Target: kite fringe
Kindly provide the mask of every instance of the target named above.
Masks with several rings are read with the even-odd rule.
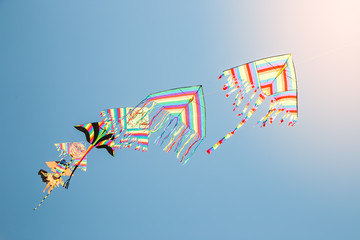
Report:
[[[154,115],[150,121],[148,126],[149,132],[149,136],[154,133],[162,129],[162,131],[159,136],[155,139],[154,143],[158,145],[163,145],[166,141],[167,143],[163,150],[170,153],[171,149],[177,153],[177,159],[180,156],[186,145],[188,145],[194,138],[197,134],[191,129],[181,122],[178,117],[168,113],[164,107],[157,106],[156,102],[153,102],[145,98],[136,108],[142,109],[146,107],[148,108],[147,114],[154,113]],[[194,144],[198,142],[200,139],[189,145],[182,157],[181,163],[184,159],[188,159],[193,153],[189,153]],[[167,139],[171,136],[170,140]],[[151,105],[151,107],[148,106]]]

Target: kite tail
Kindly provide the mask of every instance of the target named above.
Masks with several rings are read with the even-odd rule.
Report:
[[[174,118],[176,119],[176,122],[173,128],[170,132],[170,133],[167,134],[162,140],[161,144],[159,145],[162,145],[167,138],[171,135],[173,135],[173,134],[176,130],[178,123],[179,123],[178,118]]]
[[[221,139],[215,144],[207,150],[208,155],[209,154],[213,151],[217,149],[222,143],[233,135],[234,135],[236,131],[246,123],[246,122],[254,113],[264,100],[265,99],[265,95],[261,92],[259,95],[259,96],[253,107],[250,109],[248,113],[239,124],[233,131],[228,133],[228,134]]]
[[[182,127],[183,129],[183,125],[179,130],[174,136],[175,137],[178,133],[179,135],[176,140],[172,142],[172,144],[167,148],[166,152],[167,152],[171,151],[172,147],[176,144],[176,142],[184,136],[185,135],[183,135],[186,130],[186,126],[183,130]],[[180,134],[179,134],[180,130],[181,132]],[[182,128],[182,131],[181,130]]]
[[[191,142],[194,138],[195,134],[185,125],[180,121],[178,117],[170,114],[162,107],[156,110],[152,109],[155,114],[152,118],[149,123],[149,129],[151,126],[150,134],[158,131],[162,128],[162,133],[156,138],[154,142],[159,145],[163,145],[166,140],[167,144],[163,150],[167,152],[174,150],[177,154],[178,159],[180,155],[185,146]],[[181,163],[188,159],[192,154],[189,153],[191,149],[193,149],[195,144],[199,142],[199,138],[192,143],[184,154],[182,158]],[[169,137],[171,137],[169,141]]]
[[[176,118],[172,118],[169,122],[168,124],[163,131],[160,136],[158,136],[156,140],[154,142],[157,144],[159,144],[161,139],[163,138],[163,136],[168,128],[175,119]],[[163,123],[160,128],[165,124],[166,121],[167,123],[168,117]]]
[[[291,114],[290,121],[288,124],[288,127],[293,126],[295,125],[297,118],[295,114]]]
[[[213,151],[217,149],[222,143],[230,137],[237,131],[239,127],[237,127],[231,132],[230,132],[221,139],[215,144],[207,150],[208,155],[209,154]],[[244,124],[242,123],[244,120],[241,123],[241,125],[239,124],[240,127]]]
[[[174,141],[176,136],[179,135],[180,131],[182,131],[184,127],[185,126],[180,126],[172,135],[172,137],[169,142],[167,146],[163,149],[164,151],[169,152],[171,149],[174,143],[177,141]],[[179,138],[175,139],[177,140]]]
[[[188,138],[189,135],[191,135],[190,130],[189,128],[186,128],[184,133],[182,135],[176,146],[175,150],[173,150],[177,153],[178,153],[178,149],[180,145],[184,142],[184,140]]]
[[[246,113],[247,109],[249,108],[250,104],[252,101],[258,90],[259,89],[255,89],[248,102],[244,108],[242,112],[243,113],[238,114],[238,116],[240,116]]]
[[[286,110],[286,113],[285,114],[280,121],[279,125],[280,124],[282,123],[286,120],[289,119],[288,127],[289,126],[294,126],[297,121],[297,113],[295,112],[291,112],[290,110]]]
[[[38,206],[33,209],[35,212],[42,204],[51,193],[52,192],[54,188],[41,200],[41,202],[37,205]]]
[[[237,86],[231,90],[226,94],[226,97],[229,97],[230,95],[231,94],[240,88],[239,84],[238,86]]]
[[[279,124],[283,123],[289,116],[290,118],[290,115],[288,111],[286,111],[285,115],[282,117]]]
[[[259,120],[257,124],[259,124],[261,121],[263,126],[264,122],[266,122],[268,118],[272,115],[276,108],[276,104],[274,99],[271,99],[271,101],[269,109],[267,114]]]
[[[189,138],[188,136],[188,140],[184,143],[182,147],[177,153],[177,157],[178,159],[180,154],[184,148],[196,135],[197,134],[191,134]]]
[[[269,118],[269,124],[272,124],[275,119],[277,116],[277,115],[283,111],[285,110],[282,108],[278,108],[277,111],[273,112]]]
[[[241,103],[245,95],[242,88],[240,86],[240,89],[237,94],[236,93],[235,99],[233,103],[234,109],[233,107],[233,111],[234,111],[239,108],[239,106]]]
[[[197,149],[199,145],[200,145],[203,140],[203,137],[201,140],[199,135],[198,138],[194,141],[195,142],[191,144],[187,151],[183,154],[182,159],[180,162],[182,162],[184,164],[188,163],[187,162]],[[192,152],[188,155],[188,154],[192,148],[196,143],[198,143]]]

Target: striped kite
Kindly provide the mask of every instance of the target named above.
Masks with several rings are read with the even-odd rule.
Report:
[[[76,165],[79,161],[85,152],[86,151],[86,147],[84,142],[66,142],[64,143],[58,143],[54,144],[57,149],[60,153],[59,157],[66,157],[68,154],[71,158],[71,162],[68,164]],[[79,167],[81,167],[81,170],[86,171],[87,167],[87,161],[85,156],[83,160],[80,164]]]
[[[297,85],[294,66],[291,53],[259,60],[235,67],[224,71],[219,78],[220,79],[224,76],[228,76],[227,81],[222,90],[230,90],[226,95],[226,97],[235,92],[235,98],[233,111],[239,108],[240,104],[246,95],[252,95],[240,114],[237,115],[241,116],[246,115],[234,130],[230,132],[213,146],[207,150],[208,155],[227,139],[233,135],[253,114],[266,97],[271,97],[270,107],[266,115],[262,117],[258,123],[263,127],[272,123],[279,113],[286,112],[279,123],[283,123],[285,119],[289,119],[288,126],[292,126],[296,123],[298,116],[297,91]],[[247,113],[251,103],[255,96],[258,98]]]
[[[133,107],[121,107],[123,108],[107,109],[101,112],[101,116],[104,117],[105,121],[111,122],[111,126],[113,131],[117,133],[118,143],[113,146],[117,149],[122,148],[129,148],[135,144],[135,150],[141,150],[144,152],[146,152],[148,148],[149,128],[149,117],[144,115],[148,109],[146,108],[141,109],[136,107],[133,112]],[[121,138],[118,135],[123,134]]]
[[[137,128],[143,131],[140,135],[143,137],[147,137],[156,132],[162,129],[162,132],[155,141],[159,145],[163,144],[169,137],[168,143],[164,149],[167,153],[173,149],[176,152],[178,157],[187,145],[188,146],[182,156],[181,162],[186,163],[190,157],[195,151],[205,136],[205,105],[202,86],[193,86],[189,87],[178,88],[151,94],[138,104],[136,107],[126,114],[126,121]],[[125,119],[123,109],[107,109],[100,114],[105,118],[105,121],[116,122],[117,120],[117,125],[124,126],[124,123],[119,122]],[[137,132],[133,133],[128,130],[128,138],[134,138],[133,144],[144,149]]]

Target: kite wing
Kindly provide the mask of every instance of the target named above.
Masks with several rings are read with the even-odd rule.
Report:
[[[111,128],[111,124],[108,122],[93,122],[95,123],[91,123],[79,125],[75,126],[75,128],[84,133],[86,137],[86,140],[93,146],[97,148],[105,148],[108,152],[110,155],[114,156],[114,141],[113,141],[115,137]]]
[[[229,97],[231,93],[236,93],[233,112],[238,108],[245,96],[252,95],[239,116],[246,115],[232,132],[230,132],[207,151],[209,154],[230,137],[249,119],[265,99],[267,97],[271,97],[271,102],[270,107],[266,115],[260,119],[261,126],[264,127],[272,123],[279,113],[286,112],[280,122],[283,123],[285,119],[289,119],[288,126],[293,126],[296,122],[298,117],[297,94],[297,85],[294,66],[291,53],[259,60],[226,70],[223,73],[219,78],[220,79],[224,76],[228,76],[227,81],[222,90],[229,90],[225,97]],[[248,112],[249,107],[255,96],[259,96]]]
[[[70,175],[72,171],[70,168],[66,168],[66,166],[62,164],[58,161],[49,161],[51,162],[46,162],[46,164],[51,170],[53,172],[66,176],[70,176]]]
[[[185,146],[189,146],[182,156],[181,162],[185,163],[195,151],[205,136],[205,105],[202,86],[193,86],[174,89],[151,94],[141,102],[130,112],[126,115],[127,119],[133,126],[141,126],[143,120],[151,114],[152,116],[147,124],[146,120],[142,127],[144,130],[148,130],[149,135],[161,129],[164,130],[155,141],[158,144],[163,144],[165,140],[171,137],[164,151],[169,152],[172,148],[176,152],[178,158]],[[106,120],[110,121],[112,120],[108,110],[102,113]],[[191,148],[194,150],[190,153]]]
[[[55,161],[50,161],[52,162],[46,162],[46,165],[50,168],[52,172],[56,172],[56,168],[57,164]]]

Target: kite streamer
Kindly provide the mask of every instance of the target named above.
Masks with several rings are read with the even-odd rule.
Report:
[[[241,121],[235,129],[220,140],[213,146],[207,150],[208,154],[220,146],[223,142],[234,134],[253,114],[266,97],[271,97],[271,102],[270,107],[266,115],[260,119],[259,123],[262,128],[271,124],[279,113],[286,112],[280,122],[281,123],[288,119],[288,126],[293,126],[296,122],[298,117],[297,96],[297,85],[294,66],[291,54],[287,54],[263,59],[252,62],[233,68],[224,71],[219,79],[227,75],[227,83],[223,86],[223,90],[230,90],[226,95],[228,98],[232,93],[237,92],[233,105],[235,110],[238,109],[245,95],[253,93],[250,99],[239,116],[245,115],[246,112],[255,96],[258,96],[257,100],[247,114]]]

